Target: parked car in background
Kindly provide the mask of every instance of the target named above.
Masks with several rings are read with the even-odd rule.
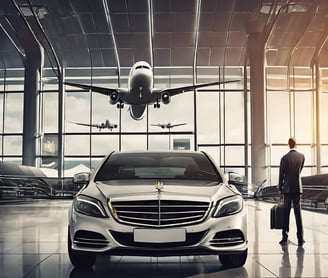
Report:
[[[238,190],[243,194],[247,194],[248,192],[248,182],[246,177],[237,173],[233,172],[228,172],[229,178],[229,183],[235,185]]]
[[[206,153],[188,151],[144,152],[113,152],[106,157],[99,167],[90,177],[86,173],[76,178],[80,181],[85,179],[86,185],[75,197],[69,212],[68,235],[68,251],[71,262],[76,268],[85,268],[92,267],[96,260],[96,256],[101,254],[112,255],[170,256],[193,255],[218,255],[223,267],[238,267],[243,266],[247,258],[247,216],[243,198],[238,190],[233,185],[229,185],[223,174]]]

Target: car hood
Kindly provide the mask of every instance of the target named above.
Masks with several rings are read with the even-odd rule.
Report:
[[[219,195],[222,196],[234,194],[234,190],[228,185],[221,183],[210,181],[188,180],[162,180],[163,185],[160,190],[155,187],[158,180],[117,180],[93,183],[86,187],[83,194],[93,195],[95,198],[100,193],[104,199],[126,199],[153,198],[157,197],[160,192],[162,198],[171,198],[186,199],[186,196],[200,198],[207,201],[211,200]]]

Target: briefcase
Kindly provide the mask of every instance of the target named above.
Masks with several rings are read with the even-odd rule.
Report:
[[[270,215],[270,219],[271,229],[283,229],[284,227],[284,204],[282,203],[277,203],[279,204],[275,204],[271,209]]]

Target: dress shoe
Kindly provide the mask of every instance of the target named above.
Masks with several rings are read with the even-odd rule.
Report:
[[[284,245],[288,243],[287,237],[283,237],[281,241],[280,240],[279,244]]]
[[[302,239],[298,239],[298,246],[304,246],[302,245],[306,242]]]

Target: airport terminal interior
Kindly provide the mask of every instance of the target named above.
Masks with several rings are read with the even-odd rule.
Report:
[[[261,277],[328,277],[328,79],[328,0],[56,0],[0,0],[0,277]],[[75,269],[69,259],[67,247],[68,212],[75,196],[86,184],[72,181],[75,174],[93,172],[109,152],[136,151],[203,151],[210,155],[243,197],[247,215],[248,257],[243,267],[225,268],[217,256],[204,255],[159,257],[147,256],[99,256],[91,270]],[[298,247],[293,209],[291,215],[289,244],[280,246],[281,230],[270,228],[270,208],[280,201],[277,189],[280,159],[289,149],[287,143],[290,137],[296,137],[298,151],[304,154],[305,161],[301,176],[303,184],[302,209],[305,244]]]

